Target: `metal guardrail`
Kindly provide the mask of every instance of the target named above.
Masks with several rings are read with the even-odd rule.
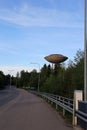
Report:
[[[77,112],[76,110],[76,116],[80,119],[87,123],[87,114],[83,112],[78,110]]]
[[[41,94],[42,96],[43,97],[54,103],[59,106],[73,114],[73,100],[71,99],[66,98],[61,96],[50,94],[45,93]]]
[[[74,108],[74,101],[75,100],[71,99],[57,95],[46,93],[33,91],[34,94],[35,92],[35,94],[40,96],[47,100],[48,101],[49,101],[56,104],[56,109],[58,105],[59,106],[62,108],[63,108],[63,115],[65,115],[65,110],[69,112],[73,115],[73,119],[75,115],[75,117],[77,117],[83,121],[87,123],[87,114],[78,110],[77,112]]]
[[[56,109],[58,105],[59,106],[62,108],[64,109],[62,110],[66,110],[72,114],[73,114],[73,100],[68,98],[57,95],[45,93],[39,92],[39,93],[34,91],[33,93],[35,93],[35,94],[40,96],[51,102],[56,104]]]

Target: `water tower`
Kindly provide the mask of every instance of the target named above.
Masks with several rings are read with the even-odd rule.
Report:
[[[69,58],[60,54],[52,54],[44,57],[48,62],[52,63],[52,68],[53,66],[54,65],[56,65],[54,64],[58,65],[68,59]]]

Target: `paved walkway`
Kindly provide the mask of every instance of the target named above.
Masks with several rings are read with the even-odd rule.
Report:
[[[48,104],[42,99],[32,94],[27,92],[24,90],[20,90],[20,96],[6,105],[1,108],[0,109],[0,130],[74,130],[70,125],[66,124],[66,123],[56,111]]]

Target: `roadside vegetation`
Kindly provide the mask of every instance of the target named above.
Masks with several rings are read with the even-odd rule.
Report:
[[[72,62],[71,60],[69,61],[67,66],[64,65],[64,63],[59,65],[55,65],[54,70],[50,64],[48,65],[44,64],[40,71],[40,91],[61,95],[70,98],[72,98],[74,90],[78,89],[83,90],[84,86],[84,52],[80,50],[78,50],[75,57],[74,56],[74,60]],[[18,88],[22,88],[29,89],[33,87],[36,91],[38,87],[38,80],[39,74],[35,69],[31,72],[29,72],[22,70],[19,74],[18,72],[16,77],[13,77],[12,75],[12,85],[14,85],[18,87]],[[9,84],[10,76],[11,75],[4,75],[2,71],[0,71],[0,89],[4,89],[4,85],[5,86]]]

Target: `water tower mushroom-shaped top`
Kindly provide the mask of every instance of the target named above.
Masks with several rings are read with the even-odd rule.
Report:
[[[45,57],[44,58],[49,62],[56,64],[63,62],[69,58],[60,54],[52,54],[50,55],[49,55]]]

